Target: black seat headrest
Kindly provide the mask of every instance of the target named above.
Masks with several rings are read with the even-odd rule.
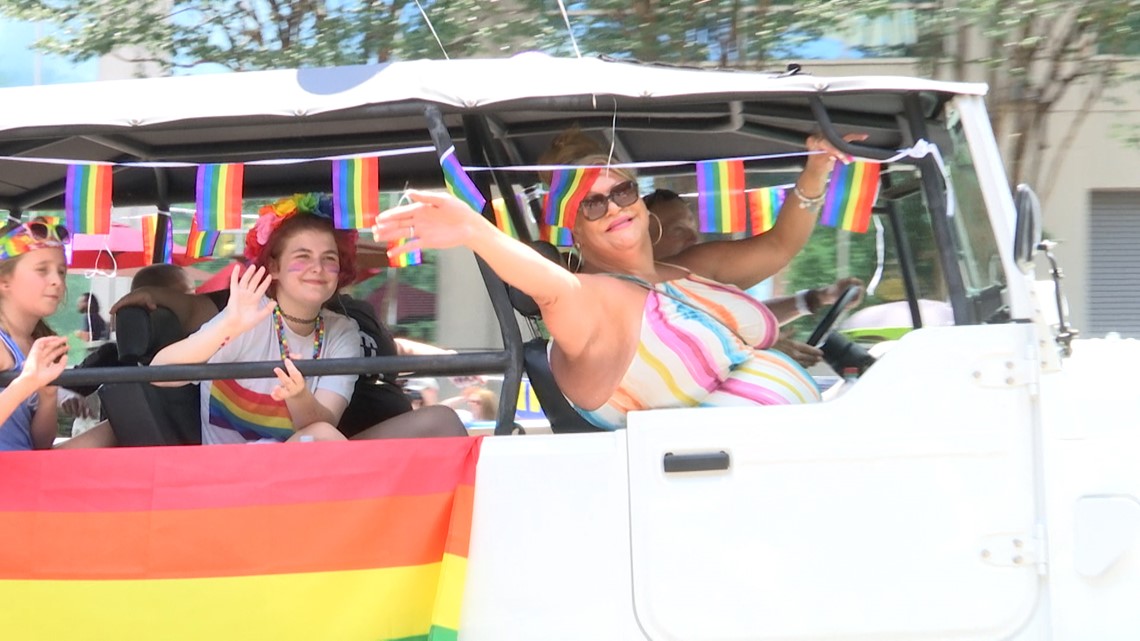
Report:
[[[514,309],[526,318],[536,319],[540,317],[539,307],[532,297],[512,286],[508,286],[508,295]],[[564,266],[562,255],[554,245],[545,241],[530,241],[529,246],[540,254],[553,262]]]
[[[160,349],[185,337],[181,323],[175,313],[164,307],[158,307],[154,310],[149,310],[143,307],[124,307],[116,313],[116,338],[119,360],[123,364],[148,363]]]

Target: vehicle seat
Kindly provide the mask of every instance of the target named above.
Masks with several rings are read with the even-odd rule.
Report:
[[[102,405],[120,446],[188,445],[201,443],[201,430],[199,385],[192,384],[176,387],[157,387],[149,383],[113,383],[100,386],[99,393]],[[182,327],[176,315],[168,309],[160,307],[152,311],[142,307],[126,307],[115,314],[119,363],[125,366],[146,366],[160,349],[185,337]]]
[[[536,337],[524,343],[524,369],[545,415],[550,422],[552,433],[574,433],[602,431],[601,429],[588,422],[574,409],[562,394],[555,381],[550,366],[547,352],[549,340],[536,333]],[[513,287],[508,285],[508,296],[515,310],[529,320],[532,327],[537,327],[537,321],[541,317],[539,307],[532,297]],[[562,265],[561,255],[555,246],[545,241],[532,241],[530,246],[547,258]]]

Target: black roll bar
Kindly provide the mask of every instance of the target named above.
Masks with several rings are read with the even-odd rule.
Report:
[[[957,258],[957,246],[954,241],[946,208],[946,193],[954,188],[942,174],[934,158],[927,156],[916,161],[921,171],[921,180],[928,204],[934,238],[939,248],[939,256],[942,269],[949,291],[955,325],[968,325],[976,322],[974,311],[967,301],[964,280]],[[917,93],[904,96],[904,104],[912,140],[929,139],[926,121]]]
[[[294,361],[303,376],[388,373],[463,375],[509,371],[509,354],[505,351],[481,351],[447,355],[415,356],[391,356],[306,360]],[[258,362],[149,366],[133,367],[129,366],[68,369],[52,385],[97,385],[106,383],[192,381],[223,379],[275,378],[273,369],[282,365],[282,361],[262,361]],[[7,385],[18,375],[17,371],[0,372],[0,385]]]

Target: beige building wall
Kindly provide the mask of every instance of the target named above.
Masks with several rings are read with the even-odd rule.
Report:
[[[1084,88],[1075,88],[1059,105],[1050,121],[1049,146],[1042,160],[1043,171],[1041,180],[1047,180],[1049,168],[1056,158],[1061,158],[1057,178],[1049,184],[1031,185],[1041,198],[1045,224],[1049,237],[1061,242],[1056,252],[1065,275],[1062,286],[1068,300],[1072,324],[1079,329],[1088,326],[1089,244],[1090,195],[1093,190],[1137,191],[1137,210],[1140,211],[1140,148],[1124,141],[1124,132],[1130,127],[1140,127],[1140,83],[1126,81],[1117,85],[1093,105],[1071,144],[1063,146],[1063,137],[1079,111]],[[821,61],[805,65],[807,70],[818,75],[911,75],[919,73],[916,63],[910,60],[879,60],[875,61]],[[1126,78],[1140,72],[1140,62],[1126,65],[1122,77]],[[1038,278],[1050,278],[1044,261],[1039,260]]]

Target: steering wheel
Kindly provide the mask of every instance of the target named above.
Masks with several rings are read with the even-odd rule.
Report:
[[[822,346],[834,326],[845,312],[849,304],[853,302],[862,293],[862,287],[858,285],[850,285],[843,291],[835,302],[826,312],[807,340],[807,344],[817,348]]]

